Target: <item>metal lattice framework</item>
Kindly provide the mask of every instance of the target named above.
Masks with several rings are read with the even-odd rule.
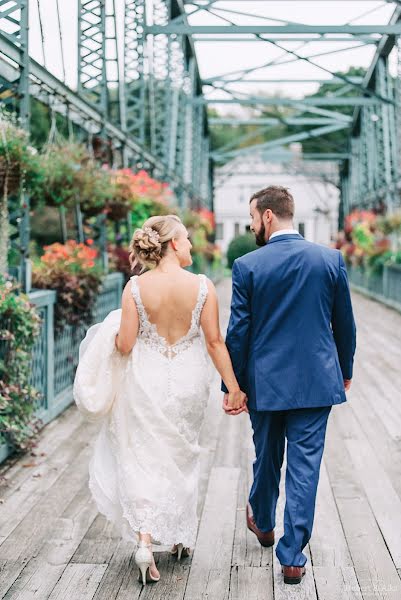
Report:
[[[400,205],[400,142],[398,134],[401,124],[401,1],[385,0],[393,15],[384,23],[356,24],[355,20],[339,25],[301,23],[271,16],[268,1],[255,0],[247,13],[238,0],[78,0],[78,87],[74,91],[46,68],[44,47],[42,64],[30,57],[28,45],[29,0],[0,0],[0,98],[18,108],[24,127],[29,127],[31,96],[48,105],[53,113],[60,113],[89,136],[98,135],[107,138],[118,152],[124,166],[143,167],[169,182],[175,191],[181,206],[213,205],[213,166],[240,159],[252,166],[252,156],[257,153],[288,161],[288,148],[292,143],[321,139],[321,152],[304,152],[302,163],[296,162],[297,173],[308,161],[325,160],[339,167],[343,214],[356,206],[375,206],[380,202],[390,211]],[[201,79],[195,50],[212,41],[228,49],[232,43],[243,45],[259,44],[262,51],[273,49],[273,57],[246,68],[236,68]],[[333,73],[320,59],[338,53],[369,47],[376,48],[373,61],[365,77]],[[335,92],[302,98],[274,97],[255,92],[255,85],[265,86],[275,82],[312,82],[336,84]],[[245,137],[211,150],[209,133],[213,127],[232,127],[241,124],[252,126]],[[252,116],[207,118],[208,105],[252,107]],[[284,74],[286,66],[298,63],[306,64],[313,74],[304,80]],[[263,133],[280,124],[286,125],[286,134],[262,143]],[[26,249],[29,229],[28,209],[21,220],[21,247]],[[340,147],[330,146],[324,137],[334,132],[342,134],[344,142]],[[313,52],[313,43],[331,42],[328,51]],[[123,27],[118,27],[118,4],[123,7]],[[365,0],[372,8],[363,14],[375,14],[377,1]],[[398,73],[391,75],[390,56],[395,57]],[[289,0],[295,4],[304,0]]]
[[[400,124],[400,69],[401,2],[386,2],[395,9],[388,23],[363,25],[352,22],[339,25],[313,25],[274,18],[268,13],[269,2],[259,3],[264,10],[256,11],[254,4],[248,11],[237,9],[237,0],[186,0],[187,13],[161,23],[154,21],[146,29],[148,35],[188,36],[197,47],[205,43],[221,42],[223,48],[234,48],[233,43],[245,45],[256,42],[263,48],[273,48],[281,53],[277,57],[248,68],[237,69],[206,78],[202,81],[204,93],[194,100],[195,107],[202,105],[231,105],[235,108],[250,107],[263,116],[258,117],[240,118],[225,117],[209,119],[209,126],[230,127],[242,124],[254,126],[253,130],[233,143],[214,149],[211,155],[216,165],[232,161],[234,173],[237,157],[248,164],[251,170],[254,153],[261,153],[267,159],[288,161],[288,153],[284,148],[295,142],[302,142],[312,138],[322,139],[321,153],[303,153],[304,169],[307,173],[306,161],[327,160],[337,164],[340,175],[342,195],[341,215],[355,207],[380,207],[391,211],[400,206],[400,179],[399,168],[401,149],[397,134]],[[312,83],[343,84],[336,92],[302,99],[263,96],[243,90],[244,85],[279,83]],[[376,52],[366,77],[352,77],[333,72],[318,61],[321,57],[374,45]],[[321,74],[314,79],[284,78],[268,77],[269,69],[299,62],[306,64]],[[271,127],[281,123],[294,132],[263,143],[252,143]],[[334,132],[343,132],[344,142],[342,149],[325,148],[324,136]],[[317,42],[343,43],[339,48],[317,53],[303,51]],[[395,47],[397,51],[398,77],[390,76],[389,55]],[[289,117],[267,117],[268,111],[286,107]],[[377,11],[377,6],[360,15],[364,16]],[[345,108],[353,110],[353,116],[341,112]],[[330,75],[331,79],[320,79],[321,75]],[[248,24],[250,20],[260,21],[256,24]],[[224,180],[231,174],[225,170]],[[296,48],[294,42],[301,43]],[[303,0],[290,0],[295,3]]]

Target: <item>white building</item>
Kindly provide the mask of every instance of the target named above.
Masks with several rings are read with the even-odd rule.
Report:
[[[260,154],[249,157],[238,157],[215,171],[215,179],[216,184],[214,205],[216,221],[216,242],[225,254],[231,239],[246,232],[250,226],[249,203],[251,195],[257,191],[270,185],[281,185],[289,189],[295,200],[295,226],[306,239],[322,244],[329,245],[338,229],[338,214],[339,196],[337,167],[333,164],[321,161],[304,161],[301,166],[297,154],[279,149],[276,155],[280,161],[287,156],[287,162],[273,162],[270,155],[268,163]]]

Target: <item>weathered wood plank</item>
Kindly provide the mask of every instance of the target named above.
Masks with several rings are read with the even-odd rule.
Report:
[[[207,598],[214,598],[223,600],[228,598],[232,550],[235,522],[239,473],[239,468],[213,467],[211,474],[205,504],[199,528],[197,541],[193,556],[186,592],[184,597],[188,600],[195,600]]]
[[[231,579],[229,596],[229,600],[259,600],[273,600],[273,592],[272,567],[253,567],[233,566],[231,572]]]
[[[93,522],[78,547],[71,560],[72,563],[106,564],[110,562],[111,558],[119,543],[120,537],[113,526],[104,516],[99,514]]]
[[[313,565],[313,571],[318,597],[319,600],[362,600],[362,596],[358,581],[353,567],[339,566],[317,566]]]
[[[7,499],[32,473],[32,469],[24,467],[25,464],[34,464],[38,467],[45,464],[61,444],[68,439],[73,439],[75,432],[83,423],[83,418],[75,408],[75,406],[72,406],[53,421],[46,425],[42,431],[36,445],[33,449],[33,455],[30,453],[22,457],[11,457],[0,464],[0,498],[3,500]]]
[[[57,584],[48,600],[92,600],[93,597],[106,570],[107,565],[93,564],[94,565],[86,564],[69,564]]]
[[[324,459],[321,464],[314,523],[311,539],[309,543],[310,551],[314,569],[318,567],[345,567],[352,566],[352,561],[342,527],[340,518],[330,484]]]
[[[344,405],[333,411],[329,421],[325,457],[328,473],[357,577],[364,598],[386,600],[395,600],[401,596],[401,582],[362,487],[356,473],[350,453],[340,432],[338,421],[345,418],[345,413],[339,414],[345,406]]]
[[[1,556],[7,560],[7,564],[0,573],[0,589],[5,593],[13,583],[27,563],[41,547],[50,534],[57,519],[84,483],[87,477],[87,464],[91,449],[87,445],[82,452],[78,455],[75,462],[66,469],[44,498],[41,503],[35,506],[7,538],[1,548]]]
[[[85,447],[96,429],[92,424],[81,423],[79,427],[73,431],[73,436],[63,442],[48,459],[45,463],[33,468],[27,468],[28,476],[5,501],[0,507],[0,546],[25,517],[44,497],[54,484],[74,461],[79,452]],[[70,440],[74,438],[74,444]]]
[[[54,526],[39,551],[29,561],[7,593],[4,599],[23,600],[43,600],[49,596],[62,574],[80,542],[96,516],[97,512],[90,496],[86,482],[76,495],[61,516],[55,521]]]
[[[353,413],[349,406],[343,406],[343,417],[340,421],[340,429],[343,434],[347,447],[352,458],[352,462],[356,469],[356,473],[360,481],[385,541],[388,549],[397,568],[401,568],[401,501],[394,489],[388,476],[378,461],[373,450],[355,418]]]

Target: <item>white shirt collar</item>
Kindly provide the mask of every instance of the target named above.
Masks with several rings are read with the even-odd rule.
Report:
[[[281,229],[283,230],[279,230],[270,235],[269,240],[269,241],[275,237],[277,236],[291,234],[296,234],[300,235],[298,230],[292,229]]]

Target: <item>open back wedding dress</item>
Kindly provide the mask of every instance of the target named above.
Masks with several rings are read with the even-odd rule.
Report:
[[[153,542],[165,545],[182,544],[188,547],[194,547],[198,525],[197,508],[200,451],[198,439],[209,395],[210,367],[200,329],[200,317],[208,292],[206,276],[200,274],[198,299],[193,310],[189,332],[173,345],[169,345],[149,319],[142,301],[136,275],[131,278],[131,291],[136,304],[140,322],[137,340],[131,352],[124,356],[115,349],[114,340],[121,320],[121,309],[111,311],[104,321],[91,327],[81,345],[79,362],[74,383],[74,398],[79,408],[89,419],[103,419],[100,432],[96,440],[89,468],[89,486],[99,511],[112,521],[124,539],[135,541],[137,532],[150,532]]]

